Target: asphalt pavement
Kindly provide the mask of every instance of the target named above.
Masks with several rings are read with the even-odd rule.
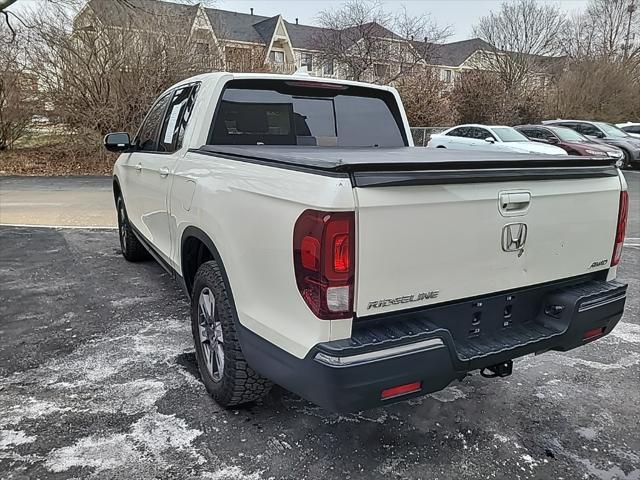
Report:
[[[0,226],[0,479],[243,479],[476,479],[640,479],[640,230],[640,172],[627,173],[631,194],[631,214],[619,279],[630,284],[625,317],[608,337],[567,353],[552,352],[516,360],[512,377],[489,380],[475,374],[435,394],[390,406],[348,415],[331,414],[277,387],[262,401],[245,408],[224,410],[208,397],[196,371],[186,298],[165,271],[152,261],[131,265],[120,256],[116,231],[105,230]]]

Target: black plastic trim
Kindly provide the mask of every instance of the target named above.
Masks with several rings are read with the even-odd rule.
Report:
[[[594,340],[584,338],[585,332],[595,328],[604,328],[604,335],[610,333],[622,316],[626,295],[626,284],[594,280],[549,290],[545,289],[541,309],[531,312],[536,315],[535,328],[527,330],[526,323],[519,326],[519,331],[504,335],[496,334],[478,342],[470,349],[462,342],[456,340],[447,328],[431,324],[427,318],[396,324],[374,326],[377,330],[367,341],[361,342],[367,336],[362,331],[354,332],[352,338],[318,344],[301,360],[242,326],[238,327],[238,334],[247,362],[260,374],[330,411],[346,412],[381,406],[440,390],[456,379],[462,379],[472,370],[487,368],[526,355],[550,350],[567,351]],[[336,358],[353,356],[369,352],[380,352],[395,346],[416,344],[429,339],[440,339],[442,346],[351,364],[328,364],[325,358],[315,358],[320,353]],[[392,399],[381,400],[382,389],[417,381],[422,382],[420,391]],[[556,317],[545,313],[544,305],[557,304],[565,306]],[[449,321],[452,325],[459,321],[457,310],[452,305]],[[581,305],[591,303],[599,306],[580,312]],[[615,302],[597,303],[615,297]]]
[[[528,181],[537,180],[575,179],[609,177],[617,176],[617,171],[614,167],[606,166],[599,167],[565,167],[497,169],[479,170],[454,170],[403,172],[355,172],[351,174],[353,187],[380,187],[426,185],[453,183],[459,184],[468,183],[498,182],[508,180]]]

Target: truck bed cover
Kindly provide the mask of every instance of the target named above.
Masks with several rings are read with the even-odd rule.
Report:
[[[521,180],[615,176],[617,172],[612,159],[577,156],[557,156],[538,154],[524,154],[505,152],[473,152],[449,149],[433,149],[421,147],[399,147],[387,148],[288,146],[254,145],[241,146],[229,145],[205,145],[192,152],[286,168],[326,174],[350,175],[353,185],[359,187],[374,186],[417,185],[443,183],[462,183],[500,181],[510,178]]]

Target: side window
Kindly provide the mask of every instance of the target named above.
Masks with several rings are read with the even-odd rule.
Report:
[[[526,130],[525,134],[530,137],[532,138],[541,139],[545,140],[550,141],[555,137],[552,133],[545,129],[528,129],[530,130]]]
[[[544,138],[541,133],[543,131],[536,129],[519,129],[519,131],[529,138],[534,138],[539,139]]]
[[[640,134],[640,126],[631,126],[623,128],[623,130],[629,133]]]
[[[475,127],[471,129],[472,131],[472,136],[474,139],[483,140],[487,138],[493,138],[495,139],[493,135],[487,130],[482,128]]]
[[[576,130],[580,133],[584,135],[598,136],[602,133],[594,126],[590,124],[584,123],[578,123],[577,126]]]
[[[465,137],[469,136],[467,134],[468,128],[466,127],[460,127],[453,130],[446,134],[448,136]]]
[[[137,149],[141,151],[157,151],[158,134],[160,129],[162,120],[167,106],[171,98],[171,94],[167,94],[159,99],[152,107],[144,120],[137,136]]]
[[[187,86],[176,90],[173,95],[166,112],[160,133],[158,151],[170,153],[175,151],[181,148],[185,129],[193,107],[195,86]]]

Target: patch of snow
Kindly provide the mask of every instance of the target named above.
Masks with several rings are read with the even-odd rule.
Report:
[[[455,386],[452,386],[440,391],[432,393],[428,395],[436,400],[444,403],[448,402],[452,402],[461,399],[467,398],[467,394]]]
[[[20,445],[34,442],[37,437],[35,436],[29,436],[24,433],[24,431],[8,430],[0,430],[0,450],[4,450],[13,445]]]
[[[85,437],[77,441],[72,445],[56,449],[51,452],[45,462],[45,466],[54,473],[64,472],[74,467],[83,467],[95,469],[93,474],[112,469],[133,467],[145,461],[152,461],[156,463],[163,463],[163,454],[175,450],[183,452],[191,457],[193,461],[201,465],[205,461],[192,444],[195,439],[203,433],[199,430],[189,428],[185,421],[172,415],[165,415],[155,412],[144,416],[132,425],[128,433],[120,433],[107,436],[93,436]]]
[[[255,472],[248,474],[243,471],[239,466],[226,466],[215,472],[206,472],[201,477],[210,480],[262,480],[262,471]]]
[[[609,335],[630,343],[640,343],[640,325],[626,322],[619,322],[617,326],[613,330]]]

